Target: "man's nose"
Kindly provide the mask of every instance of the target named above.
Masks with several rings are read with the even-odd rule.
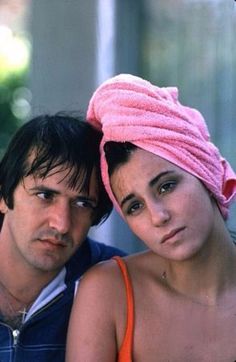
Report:
[[[54,229],[61,234],[66,234],[69,230],[70,229],[72,220],[71,219],[71,214],[70,205],[67,203],[63,201],[59,202],[58,202],[54,205],[53,206],[50,211],[49,222],[49,227]]]

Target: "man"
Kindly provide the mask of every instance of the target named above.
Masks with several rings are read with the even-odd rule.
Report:
[[[76,286],[76,280],[91,266],[98,262],[123,253],[115,248],[90,240],[87,236],[90,226],[96,225],[108,216],[112,208],[111,203],[103,188],[99,173],[99,150],[100,134],[83,120],[64,114],[58,114],[54,116],[40,116],[23,125],[13,138],[0,164],[0,210],[1,214],[0,253],[0,361],[28,361],[57,362],[64,361],[67,326]]]

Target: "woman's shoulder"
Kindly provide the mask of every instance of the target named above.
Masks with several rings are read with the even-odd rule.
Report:
[[[102,261],[91,267],[81,278],[79,282],[79,294],[81,294],[85,291],[87,293],[92,294],[96,294],[97,297],[105,291],[106,295],[110,294],[111,297],[120,286],[121,281],[122,283],[120,270],[114,257],[110,259],[105,261]],[[119,257],[117,258],[125,259],[125,257]]]
[[[127,267],[132,278],[150,278],[153,276],[156,280],[160,277],[161,279],[166,262],[163,258],[149,250],[147,251],[146,251],[131,255],[123,258],[127,265]]]
[[[117,258],[122,261],[118,263],[115,256],[112,259],[100,262],[91,268],[85,273],[81,279],[80,284],[81,284],[80,288],[85,285],[90,287],[91,283],[93,286],[93,291],[100,288],[105,288],[107,292],[110,288],[114,292],[117,288],[119,289],[123,283],[123,279],[122,275],[121,268],[118,264],[123,264],[132,283],[136,280],[141,281],[155,279],[156,282],[159,278],[161,280],[164,268],[164,264],[165,262],[162,258],[150,251],[146,251],[122,257]]]

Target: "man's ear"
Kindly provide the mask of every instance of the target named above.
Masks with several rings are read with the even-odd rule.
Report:
[[[6,214],[8,210],[8,207],[3,198],[1,198],[0,201],[0,211],[2,214]]]

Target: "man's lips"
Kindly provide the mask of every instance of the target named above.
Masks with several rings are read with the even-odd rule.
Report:
[[[165,242],[173,237],[181,231],[185,229],[185,227],[181,227],[173,230],[169,233],[165,235],[164,236],[161,240],[160,244],[161,242],[161,244],[165,243]]]
[[[50,245],[51,245],[55,247],[66,247],[67,244],[64,242],[59,240],[48,238],[42,238],[44,239],[40,239],[39,238],[40,242]]]

